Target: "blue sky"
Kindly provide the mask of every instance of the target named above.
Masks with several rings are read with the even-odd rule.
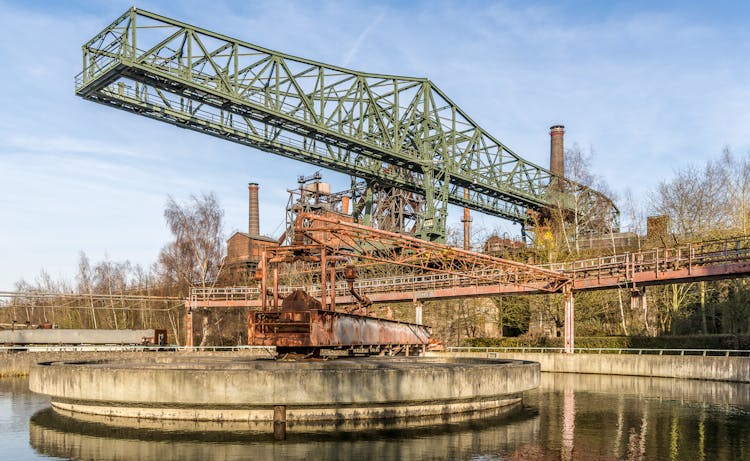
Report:
[[[629,188],[637,200],[644,203],[649,191],[683,165],[702,165],[728,144],[738,156],[750,153],[750,32],[747,2],[629,2],[612,6],[609,2],[409,2],[336,2],[218,1],[141,1],[135,6],[287,53],[371,72],[428,77],[479,124],[527,160],[547,166],[550,124],[566,124],[566,146],[575,143],[595,151],[593,169],[619,194]],[[226,211],[226,231],[246,230],[246,183],[257,180],[261,185],[261,231],[277,236],[281,231],[287,194],[299,175],[315,172],[314,167],[87,102],[74,96],[72,79],[80,70],[80,46],[133,4],[120,1],[0,1],[0,57],[3,63],[0,123],[0,289],[11,289],[18,278],[33,280],[43,267],[55,277],[71,277],[81,250],[95,260],[107,258],[149,265],[169,236],[161,215],[168,193],[180,200],[203,191],[215,191]],[[517,233],[517,227],[492,218],[475,216],[475,226]],[[325,171],[323,176],[342,188],[349,180]],[[449,221],[456,224],[461,217],[454,209]]]

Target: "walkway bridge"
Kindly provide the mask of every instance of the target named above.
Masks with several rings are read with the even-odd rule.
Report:
[[[429,243],[432,253],[431,265],[413,269],[423,272],[395,276],[360,279],[353,282],[354,289],[374,302],[400,302],[526,294],[555,293],[617,288],[636,288],[653,285],[739,277],[750,275],[750,237],[741,237],[686,244],[670,248],[658,248],[609,256],[536,266],[518,263],[433,243]],[[191,300],[197,306],[242,306],[261,308],[261,291],[259,287],[233,287],[193,288]],[[337,303],[356,303],[347,282],[339,278],[335,283],[326,287],[326,303],[330,304],[331,286],[335,286],[333,293]],[[315,298],[321,299],[321,284],[293,285],[279,284],[277,288],[280,298],[300,288]],[[340,228],[350,228],[364,232],[373,240],[384,232],[349,223],[339,222]],[[434,261],[445,261],[448,257],[461,259],[465,267],[461,269],[435,266]],[[414,238],[416,244],[422,247],[427,243]],[[296,250],[290,246],[285,252],[291,253]],[[394,258],[388,260],[395,265],[400,265]],[[398,236],[401,242],[410,237]],[[337,233],[330,226],[331,236]]]
[[[274,264],[288,261],[286,257],[315,249],[317,245],[282,247],[272,255],[264,255],[260,273],[260,287],[234,287],[194,289],[186,306],[189,312],[196,308],[231,306],[263,310],[279,309],[279,299],[299,288],[319,300],[324,309],[336,310],[336,304],[355,304],[365,299],[372,302],[401,302],[445,299],[547,293],[565,293],[565,350],[572,353],[574,341],[574,292],[612,288],[629,288],[635,301],[643,299],[642,286],[739,277],[750,275],[750,236],[687,244],[671,248],[657,248],[643,251],[542,266],[527,265],[414,239],[414,249],[421,249],[400,260],[391,255],[384,256],[391,265],[401,265],[420,272],[407,275],[341,281],[334,264],[329,269],[326,258],[335,261],[343,256],[350,262],[355,257],[345,239],[347,232],[361,231],[360,241],[383,242],[384,232],[349,223],[328,221],[320,217],[310,217],[330,224],[324,228],[335,245],[320,243],[319,278],[323,283],[296,286],[279,284],[279,269]],[[405,243],[412,238],[395,235],[389,236]],[[314,226],[308,228],[308,235],[323,230]],[[460,260],[463,269],[457,270],[451,265]],[[419,260],[428,262],[420,267],[416,264]],[[369,260],[377,259],[371,252]]]
[[[670,248],[657,248],[612,256],[587,259],[543,266],[551,270],[565,274],[571,278],[573,291],[625,287],[633,287],[739,277],[750,274],[750,236],[739,237],[684,244]]]

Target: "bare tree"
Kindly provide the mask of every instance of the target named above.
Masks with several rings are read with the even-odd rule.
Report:
[[[105,255],[105,260],[98,263],[94,266],[93,271],[95,278],[94,290],[98,293],[103,293],[110,296],[108,305],[111,310],[112,318],[111,326],[115,329],[120,329],[120,320],[115,295],[119,294],[121,295],[130,287],[129,274],[133,271],[129,261],[119,262],[110,261]],[[124,320],[127,327],[127,312],[123,310]]]
[[[587,153],[575,142],[572,147],[565,150],[564,156],[565,158],[565,178],[571,180],[575,181],[587,186],[592,187],[602,181],[592,171],[591,165],[594,155],[594,150],[590,148]]]
[[[731,207],[728,202],[726,185],[727,177],[721,163],[709,162],[703,170],[690,166],[677,170],[674,178],[670,181],[662,181],[650,196],[651,209],[658,214],[669,216],[673,233],[679,237],[686,238],[704,237],[718,231],[726,229],[729,225],[727,210]]]
[[[677,170],[671,180],[662,181],[649,197],[651,212],[670,216],[671,230],[677,239],[711,239],[730,233],[741,233],[745,236],[750,230],[750,160],[746,157],[737,159],[726,146],[718,159],[707,162],[704,167],[688,166]],[[682,308],[699,305],[700,328],[703,333],[708,333],[707,294],[714,298],[721,299],[715,287],[701,282],[694,291],[694,283],[668,285],[651,289],[651,296],[655,304],[660,332],[669,332],[673,327],[673,320],[680,315],[687,315]],[[728,282],[715,282],[720,286],[726,286]]]
[[[565,151],[565,178],[570,181],[565,183],[563,192],[557,195],[558,206],[553,211],[554,232],[558,240],[563,239],[556,245],[566,253],[563,257],[574,254],[579,257],[581,250],[579,242],[587,233],[595,233],[612,232],[610,219],[608,215],[611,208],[609,201],[600,196],[591,194],[589,190],[595,190],[612,200],[616,200],[616,195],[602,178],[592,172],[592,160],[595,154],[591,147],[587,153],[577,143]]]
[[[186,294],[187,289],[192,285],[206,286],[215,281],[221,269],[224,252],[223,219],[224,212],[213,192],[197,197],[193,195],[187,203],[179,204],[171,196],[168,198],[164,214],[167,224],[174,237],[173,241],[167,244],[161,251],[159,259],[163,274],[168,281],[176,285]]]
[[[641,235],[645,234],[646,230],[645,226],[646,220],[645,212],[643,208],[636,200],[633,196],[632,190],[628,188],[624,192],[621,205],[622,214],[627,222],[629,230],[637,235]]]
[[[738,159],[733,155],[729,147],[725,147],[715,167],[717,179],[722,181],[721,186],[725,195],[724,211],[729,221],[729,226],[733,229],[740,231],[742,235],[746,235],[750,230],[750,161],[747,157]]]
[[[95,311],[93,300],[93,277],[89,259],[85,253],[82,250],[79,255],[79,271],[76,277],[78,282],[78,293],[85,293],[89,294],[89,305],[91,309],[92,328],[97,328],[96,309]]]

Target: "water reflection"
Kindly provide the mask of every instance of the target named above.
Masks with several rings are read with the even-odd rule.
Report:
[[[668,399],[687,403],[694,402],[706,403],[750,409],[750,384],[744,383],[675,379],[667,378],[649,378],[628,376],[581,374],[543,373],[540,385],[540,390],[550,390],[558,392],[573,388],[577,392],[590,392],[647,398]]]
[[[285,441],[275,441],[269,425],[262,431],[257,428],[243,430],[237,426],[190,423],[191,429],[170,424],[160,427],[158,423],[133,421],[127,428],[120,419],[117,426],[67,417],[49,409],[41,411],[32,416],[30,423],[30,443],[40,453],[51,456],[89,460],[137,459],[142,460],[189,459],[289,459],[293,460],[342,459],[374,460],[389,459],[433,459],[446,456],[455,459],[465,459],[500,450],[506,453],[516,447],[533,443],[539,432],[537,414],[532,410],[520,408],[511,414],[482,420],[480,424],[472,422],[408,429],[368,430],[353,432],[330,429],[326,432],[301,433],[290,431]]]
[[[565,388],[563,392],[563,419],[561,459],[565,461],[568,461],[572,459],[572,455],[574,443],[575,423],[575,394],[572,388]]]
[[[331,459],[472,459],[491,460],[512,459],[535,460],[714,460],[750,459],[750,385],[730,383],[590,375],[543,374],[540,389],[526,394],[524,406],[513,413],[470,422],[437,424],[429,427],[377,429],[369,427],[351,427],[290,429],[284,442],[274,440],[271,428],[232,424],[168,423],[123,419],[113,420],[92,418],[86,421],[66,417],[48,409],[38,412],[31,417],[28,430],[30,443],[39,455],[88,460],[127,459],[159,460],[178,459],[289,459],[294,460]]]
[[[540,389],[528,395],[527,404],[539,407],[541,435],[538,446],[559,447],[559,459],[692,460],[716,459],[721,460],[750,459],[750,384],[598,375],[543,374]]]
[[[45,397],[30,393],[28,389],[28,380],[23,378],[1,378],[0,383],[0,444],[2,448],[0,459],[7,461],[35,459],[39,457],[28,444],[28,428],[29,418],[33,413],[49,406],[49,400]]]

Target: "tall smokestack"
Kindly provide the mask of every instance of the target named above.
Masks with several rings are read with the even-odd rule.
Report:
[[[550,171],[560,177],[564,177],[564,144],[563,142],[565,130],[563,125],[555,125],[550,128],[551,145],[550,156]],[[552,178],[550,185],[551,188],[557,190],[562,190],[562,185],[558,182],[557,178]]]
[[[252,236],[260,236],[259,223],[259,212],[258,195],[259,187],[258,183],[248,183],[249,197],[249,218],[248,233]]]

